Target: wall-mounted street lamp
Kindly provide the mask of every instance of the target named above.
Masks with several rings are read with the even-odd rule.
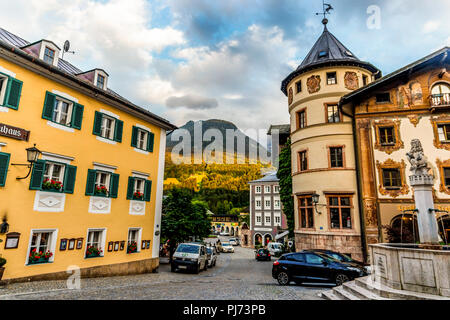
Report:
[[[0,226],[0,234],[4,234],[8,233],[9,229],[9,223],[8,225],[6,217],[3,218],[3,222]]]
[[[316,193],[315,193],[313,194],[312,195],[312,201],[314,205],[316,213],[319,214],[323,213],[321,212],[318,211],[317,206],[321,204],[317,204],[319,203],[320,195]],[[325,205],[320,205],[323,206]]]
[[[18,177],[15,179],[19,180],[28,178],[29,174],[30,175],[34,162],[36,162],[36,161],[41,153],[41,151],[40,150],[36,148],[36,144],[33,145],[35,146],[26,149],[27,153],[27,162],[28,160],[29,164],[12,164],[10,165],[24,166],[28,166],[29,170],[28,174],[24,177]]]

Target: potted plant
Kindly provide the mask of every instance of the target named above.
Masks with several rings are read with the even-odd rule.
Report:
[[[86,258],[99,257],[100,257],[103,251],[100,249],[96,247],[92,246],[88,246],[86,252]]]
[[[35,247],[30,253],[28,263],[30,264],[47,263],[49,260],[53,255],[53,253],[49,251],[46,252],[40,251],[38,253]]]
[[[128,245],[127,249],[127,253],[133,253],[137,252],[137,243],[135,241],[131,241]]]
[[[61,191],[63,187],[63,184],[59,181],[47,178],[43,181],[42,188],[44,190],[57,191]]]
[[[144,198],[144,194],[140,192],[136,191],[138,192],[136,192],[133,194],[133,198],[136,200],[143,200]]]
[[[107,188],[104,186],[96,186],[95,189],[95,195],[107,196],[108,192]]]
[[[1,280],[5,269],[4,266],[6,264],[7,260],[1,257],[0,258],[0,280]]]

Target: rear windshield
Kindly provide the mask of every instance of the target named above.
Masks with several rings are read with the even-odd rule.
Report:
[[[211,254],[212,252],[213,254],[213,249],[211,248],[207,248],[207,253]]]
[[[227,242],[225,242],[221,244],[223,245],[221,246],[231,246],[231,244]]]
[[[178,252],[187,253],[198,253],[200,247],[195,245],[181,244],[180,244],[177,249],[176,251]]]
[[[281,246],[281,244],[277,244],[279,243],[275,244],[272,244],[273,247],[277,249],[279,249]]]

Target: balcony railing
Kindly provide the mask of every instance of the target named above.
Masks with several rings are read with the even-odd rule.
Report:
[[[435,94],[431,95],[431,103],[432,107],[450,106],[450,93],[445,93],[443,94]]]

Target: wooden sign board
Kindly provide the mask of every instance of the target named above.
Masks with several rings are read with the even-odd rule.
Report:
[[[30,131],[21,128],[15,127],[0,123],[0,136],[4,136],[15,139],[19,140],[28,141],[29,139]]]

